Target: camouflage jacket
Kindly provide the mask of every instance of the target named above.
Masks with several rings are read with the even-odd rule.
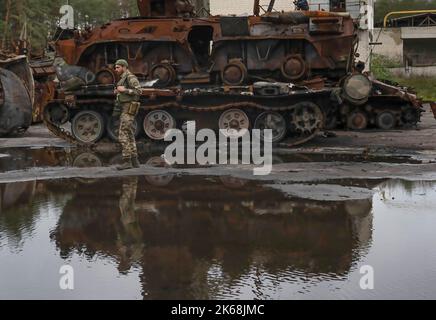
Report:
[[[140,100],[141,92],[142,92],[141,87],[139,81],[135,75],[128,70],[124,73],[123,73],[121,77],[119,82],[117,83],[117,87],[122,86],[126,87],[127,91],[123,93],[119,93],[117,96],[117,102],[122,103],[135,102]]]

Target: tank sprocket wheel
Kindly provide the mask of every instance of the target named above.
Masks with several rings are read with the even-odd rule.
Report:
[[[390,111],[383,111],[378,114],[376,118],[376,123],[377,127],[383,130],[389,130],[394,129],[397,123],[396,117],[394,113]]]
[[[368,119],[367,115],[363,112],[359,111],[358,111],[351,113],[347,118],[347,127],[352,130],[363,130],[367,128],[368,124]]]
[[[69,113],[68,109],[65,105],[55,104],[50,104],[52,105],[47,105],[44,109],[45,117],[49,118],[51,122],[56,124],[58,125],[62,125],[68,122],[69,117]]]
[[[91,144],[95,143],[101,139],[105,131],[105,124],[104,117],[99,113],[95,111],[89,110],[84,110],[75,115],[71,123],[72,133],[75,139],[85,144]]]
[[[222,134],[223,134],[227,137],[236,138],[242,137],[247,131],[250,127],[250,122],[249,118],[245,112],[240,109],[230,109],[223,112],[218,121],[218,126]]]
[[[420,120],[421,116],[421,112],[419,109],[415,109],[415,108],[410,107],[402,113],[402,120],[404,124],[409,126],[413,126],[417,125]]]
[[[310,135],[323,128],[325,120],[323,113],[319,107],[315,104],[307,101],[308,102],[301,102],[293,106],[291,113],[291,126],[294,131],[300,134],[306,135]]]
[[[254,128],[262,131],[260,133],[260,138],[264,141],[264,130],[268,129],[272,130],[272,136],[271,143],[277,143],[284,139],[286,135],[287,131],[287,127],[285,118],[280,114],[276,112],[267,112],[262,113],[256,118]]]
[[[176,128],[176,122],[174,118],[171,114],[166,111],[162,110],[154,110],[147,114],[144,119],[143,124],[144,132],[150,139],[155,140],[163,140],[167,131]]]

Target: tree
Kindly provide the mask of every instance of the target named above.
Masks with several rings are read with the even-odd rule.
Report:
[[[3,34],[2,44],[1,48],[4,50],[6,49],[6,45],[8,37],[8,31],[9,31],[7,27],[9,25],[11,9],[11,0],[6,0],[6,3],[2,4],[2,7],[5,8],[5,13],[4,11],[5,18],[3,22],[2,20],[1,30]]]
[[[60,16],[59,10],[62,5],[66,4],[66,0],[0,0],[0,31],[3,35],[1,48],[10,48],[13,42],[18,40],[22,28],[27,22],[28,36],[33,49],[38,51],[45,47],[50,34],[54,34],[59,22]],[[72,5],[75,11],[75,19],[76,27],[82,28],[86,25],[92,27],[103,24],[111,20],[121,18],[138,15],[138,11],[136,5],[136,0],[70,0],[68,4]]]

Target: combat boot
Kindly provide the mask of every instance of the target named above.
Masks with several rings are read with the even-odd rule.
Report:
[[[123,158],[123,163],[121,165],[117,166],[117,170],[121,171],[124,170],[132,169],[133,168],[132,161],[130,157],[125,157],[127,158]]]
[[[135,168],[140,168],[140,163],[138,159],[138,158],[137,154],[136,156],[132,156],[131,162],[132,160],[132,166]]]

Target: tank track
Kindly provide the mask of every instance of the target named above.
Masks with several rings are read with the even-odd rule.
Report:
[[[294,113],[300,104],[301,106],[302,101],[293,105],[279,106],[270,107],[259,103],[247,100],[242,101],[203,106],[194,105],[176,101],[160,103],[149,103],[141,104],[140,112],[146,114],[155,110],[166,110],[185,111],[208,114],[219,112],[223,112],[233,109],[239,109],[245,111],[248,109],[260,112],[270,111],[280,113]],[[295,136],[289,137],[283,142],[277,143],[278,146],[293,147],[303,144],[313,139],[323,129],[325,121],[325,116],[320,106],[316,103],[317,110],[314,116],[310,119],[299,118],[300,124],[296,123],[292,124],[295,127],[299,126],[303,128],[312,126],[316,126],[309,132],[305,132],[298,135],[294,132]],[[69,143],[78,147],[91,149],[97,147],[103,142],[89,143],[84,143],[76,138],[72,133],[64,129],[61,125],[51,120],[50,114],[44,111],[43,119],[44,123],[51,133]],[[92,99],[79,99],[75,102],[80,111],[84,106],[99,104],[114,104],[112,99],[91,98]],[[51,103],[63,104],[65,101],[56,100]],[[311,99],[307,99],[302,102],[313,103]],[[196,96],[192,93],[191,98]],[[144,139],[142,136],[139,140]]]
[[[404,127],[415,127],[420,122],[421,116],[424,111],[422,100],[418,98],[415,92],[407,88],[400,87],[387,81],[380,81],[367,77],[369,90],[368,94],[364,94],[358,99],[353,99],[346,94],[346,87],[337,92],[340,101],[336,107],[326,111],[327,116],[326,125],[326,130],[330,130],[340,127],[352,130],[364,130],[371,127],[383,130],[392,130]],[[361,77],[361,73],[356,76]]]

